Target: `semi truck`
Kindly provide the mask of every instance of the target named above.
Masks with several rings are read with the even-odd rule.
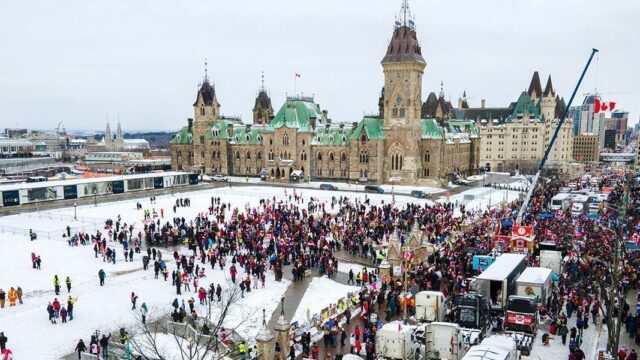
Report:
[[[483,296],[487,301],[491,309],[495,311],[503,311],[509,295],[516,293],[516,278],[526,269],[525,255],[519,254],[502,254],[482,273],[476,278],[477,288],[477,293]]]
[[[453,308],[454,320],[461,328],[479,329],[482,335],[488,326],[489,323],[487,313],[488,315],[488,309],[486,301],[481,294],[457,294],[454,299],[454,304]]]
[[[442,292],[434,291],[423,291],[416,294],[415,298],[416,310],[415,316],[417,321],[426,322],[439,322],[444,321],[446,310],[445,301],[445,297]]]
[[[466,351],[464,344],[464,333],[458,325],[453,323],[439,322],[435,322],[424,325],[425,350],[424,359],[429,360],[460,360]]]
[[[551,292],[551,281],[552,270],[544,267],[527,267],[516,281],[517,290],[516,295],[521,296],[532,296],[536,298],[538,304],[544,306],[546,305],[546,301]]]
[[[514,339],[507,335],[493,335],[486,338],[480,344],[470,348],[462,359],[463,360],[518,360],[518,352],[516,343]]]
[[[418,358],[420,345],[413,337],[415,326],[404,324],[400,322],[392,322],[384,325],[376,334],[376,353],[385,359],[414,359]]]

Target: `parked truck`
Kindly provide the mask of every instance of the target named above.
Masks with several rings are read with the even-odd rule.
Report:
[[[481,344],[471,347],[462,359],[463,360],[518,360],[518,352],[516,342],[511,336],[505,335],[493,335],[484,339]]]
[[[376,353],[384,359],[400,359],[404,360],[417,358],[420,345],[417,341],[414,340],[413,333],[416,327],[396,322],[392,322],[384,325],[376,334]]]
[[[546,268],[550,269],[557,274],[561,274],[562,258],[562,254],[560,251],[548,250],[540,250],[540,267]]]
[[[508,296],[516,293],[516,278],[526,269],[525,255],[519,254],[502,254],[482,273],[476,278],[477,286],[477,293],[483,296],[488,302],[491,309],[497,311],[503,311],[507,302]]]
[[[416,294],[415,298],[416,310],[415,316],[417,321],[426,322],[439,322],[444,321],[446,310],[445,301],[445,297],[442,292],[434,291],[423,291]]]
[[[425,331],[424,335],[425,341],[425,350],[424,359],[429,360],[457,360],[461,359],[465,352],[464,339],[464,333],[458,325],[453,323],[439,322],[434,322],[425,325]]]
[[[539,267],[527,267],[516,281],[517,289],[516,295],[521,296],[532,296],[536,298],[538,305],[546,306],[547,297],[551,294],[551,282],[552,270],[547,268]]]
[[[539,321],[538,316],[538,309],[536,297],[530,296],[509,296],[508,303],[505,312],[506,314],[504,322],[504,326],[505,330],[512,332],[518,345],[518,350],[524,355],[528,355],[536,335]]]
[[[482,295],[476,294],[459,294],[455,296],[453,310],[454,318],[454,322],[463,328],[478,329],[483,334],[488,325],[488,309],[486,301]]]

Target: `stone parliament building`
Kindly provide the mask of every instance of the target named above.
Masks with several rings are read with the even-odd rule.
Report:
[[[312,97],[287,97],[283,105],[275,112],[270,98],[263,84],[255,101],[252,124],[245,124],[240,119],[222,116],[216,90],[206,75],[193,105],[194,119],[188,119],[188,124],[177,132],[171,142],[171,161],[173,170],[195,171],[206,175],[219,174],[244,177],[266,175],[270,181],[288,182],[292,174],[297,174],[301,179],[369,183],[390,183],[424,185],[434,185],[477,173],[480,166],[480,131],[474,120],[455,120],[442,115],[445,107],[450,111],[451,103],[444,100],[444,93],[431,93],[426,102],[422,103],[422,77],[426,66],[417,37],[414,22],[408,18],[408,8],[405,2],[401,16],[396,22],[393,34],[381,63],[384,75],[384,85],[378,102],[379,110],[377,115],[365,117],[359,121],[350,123],[333,123]]]

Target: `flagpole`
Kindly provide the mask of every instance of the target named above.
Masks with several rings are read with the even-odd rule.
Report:
[[[297,95],[297,75],[298,74],[294,73],[294,97],[298,96]]]

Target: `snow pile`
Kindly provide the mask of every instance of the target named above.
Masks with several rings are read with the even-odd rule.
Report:
[[[312,280],[307,289],[291,321],[292,323],[297,321],[303,323],[307,323],[307,311],[310,317],[312,317],[331,304],[336,304],[338,300],[344,298],[349,293],[357,292],[359,287],[340,284],[326,277],[317,277]]]

